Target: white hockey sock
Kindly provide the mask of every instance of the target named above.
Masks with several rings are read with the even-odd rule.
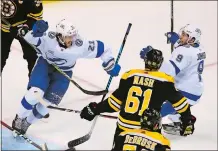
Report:
[[[36,91],[39,95],[40,93],[41,98],[44,94],[44,92],[40,89],[35,87],[31,87],[33,88],[29,89],[23,98],[21,102],[21,105],[19,109],[18,113],[17,113],[20,118],[24,118],[28,116],[32,110],[35,104],[36,105],[38,103],[38,99],[36,93],[35,95]]]
[[[31,124],[32,124],[39,120],[36,116],[35,118],[35,116],[32,111],[29,116],[27,118],[27,122]]]

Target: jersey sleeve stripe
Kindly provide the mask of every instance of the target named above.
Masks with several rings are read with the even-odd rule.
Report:
[[[120,120],[119,118],[117,122],[118,122],[118,125],[122,125],[121,126],[126,128],[129,129],[137,129],[141,127],[139,126],[133,125],[124,123],[121,121]]]
[[[28,14],[27,16],[36,20],[41,20],[42,18],[42,16],[36,17],[32,16]]]
[[[115,111],[118,112],[119,110],[119,108],[118,108],[111,103],[110,99],[108,99],[109,106]]]
[[[141,125],[140,122],[127,120],[125,119],[120,115],[119,114],[118,118],[121,122],[129,124],[134,125],[140,126]]]
[[[13,27],[17,26],[26,22],[28,21],[26,20],[25,20],[12,24]]]
[[[187,101],[184,102],[180,105],[176,107],[175,108],[174,106],[175,110],[177,110],[177,111],[181,109],[185,106],[186,106],[187,102]]]
[[[40,13],[31,13],[27,14],[30,15],[34,17],[38,17],[42,16],[43,12],[42,10]]]
[[[173,104],[173,107],[177,107],[181,105],[182,104],[184,104],[182,103],[186,101],[186,98],[184,97],[176,103]]]
[[[118,99],[113,95],[111,95],[110,98],[111,98],[117,103],[121,105],[122,103],[123,102]]]
[[[179,113],[183,113],[184,112],[188,109],[189,105],[187,102],[186,106],[179,110],[176,111]]]
[[[97,49],[97,53],[96,58],[100,57],[104,52],[104,43],[100,41],[97,40],[97,45],[98,45]]]
[[[110,98],[109,97],[109,101],[115,106],[119,109],[120,109],[120,105],[112,99]]]
[[[175,68],[176,76],[180,71],[180,70],[176,64],[171,60],[170,61],[170,62],[173,66]]]

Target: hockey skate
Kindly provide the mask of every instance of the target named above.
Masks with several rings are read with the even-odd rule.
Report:
[[[12,128],[14,129],[13,134],[14,137],[17,137],[17,132],[21,133],[21,128],[23,119],[22,121],[21,117],[20,119],[17,114],[16,114],[15,118],[12,123]]]
[[[165,133],[175,135],[180,135],[180,125],[181,127],[180,115],[178,114],[170,114],[172,115],[168,115],[168,119],[172,122],[167,124],[162,124],[163,130]]]
[[[21,135],[25,135],[25,134],[27,130],[31,124],[27,122],[26,118],[24,119],[19,118],[17,114],[15,117],[15,118],[12,123],[12,128],[14,129],[13,134],[14,137],[17,137],[18,133],[23,134]]]

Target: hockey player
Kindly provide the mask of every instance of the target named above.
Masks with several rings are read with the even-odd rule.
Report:
[[[200,42],[201,30],[193,25],[188,24],[180,30],[179,34],[172,32],[167,32],[167,36],[169,40],[174,46],[174,50],[170,59],[170,60],[163,65],[160,70],[174,77],[175,79],[175,86],[182,94],[182,95],[186,97],[188,102],[191,106],[195,105],[200,99],[202,95],[203,91],[203,82],[202,75],[204,68],[204,61],[206,57],[206,54],[203,48],[201,47]],[[180,121],[180,116],[173,108],[171,103],[167,101],[162,108],[161,113],[163,117],[169,114],[171,114],[167,117],[173,121],[172,125],[176,128]],[[171,133],[167,129],[165,129],[166,132]]]
[[[147,108],[154,109],[160,112],[162,104],[165,100],[169,100],[173,105],[178,113],[182,114],[181,115],[182,124],[180,126],[181,130],[180,133],[182,136],[192,134],[194,130],[194,122],[191,115],[190,111],[190,107],[185,98],[175,89],[174,85],[174,81],[172,77],[163,73],[158,71],[162,63],[163,59],[162,52],[158,50],[154,49],[150,47],[149,51],[144,55],[145,69],[143,70],[138,69],[134,70],[131,70],[123,74],[118,88],[105,100],[99,103],[91,102],[88,106],[84,107],[80,114],[81,118],[91,121],[97,115],[104,112],[119,112],[115,137],[121,132],[125,130],[140,128],[140,118],[143,112]]]
[[[110,47],[106,46],[102,41],[96,40],[91,41],[85,40],[79,36],[77,29],[67,20],[63,19],[56,26],[56,31],[48,30],[48,23],[43,20],[37,21],[34,25],[32,30],[26,34],[24,38],[30,43],[36,46],[37,50],[38,58],[34,68],[31,74],[30,80],[28,85],[29,89],[26,93],[21,102],[20,108],[12,124],[13,128],[18,131],[22,134],[25,134],[29,126],[34,123],[48,113],[48,109],[39,102],[39,97],[44,99],[44,100],[52,103],[58,105],[67,91],[69,84],[69,80],[63,76],[60,72],[55,69],[52,64],[56,65],[69,76],[72,77],[72,70],[76,64],[76,60],[80,58],[100,58],[103,62],[102,66],[107,73],[112,76],[118,76],[120,69],[120,65],[115,64],[115,60],[112,54]],[[93,68],[89,66],[88,68]]]
[[[2,19],[1,24],[1,37],[2,35],[1,42],[1,74],[5,64],[10,52],[11,45],[14,39],[18,39],[20,43],[23,51],[23,57],[26,61],[27,59],[29,74],[28,74],[30,77],[30,74],[37,58],[36,52],[23,40],[17,35],[22,34],[24,34],[30,30],[32,29],[33,25],[37,20],[42,20],[43,8],[41,0],[1,0],[1,17],[9,23],[10,23],[10,25],[5,23]]]
[[[161,134],[159,132],[161,128],[161,116],[159,112],[153,109],[147,108],[143,113],[140,119],[141,128],[139,129],[128,130],[120,133],[116,139],[114,143],[113,150],[116,151],[124,151],[122,150],[129,151],[140,151],[144,150],[151,151],[165,151],[170,150],[170,141]]]

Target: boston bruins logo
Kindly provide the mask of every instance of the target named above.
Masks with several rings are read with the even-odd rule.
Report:
[[[1,13],[4,18],[10,18],[14,16],[16,12],[16,8],[17,10],[16,5],[12,0],[1,0]]]

